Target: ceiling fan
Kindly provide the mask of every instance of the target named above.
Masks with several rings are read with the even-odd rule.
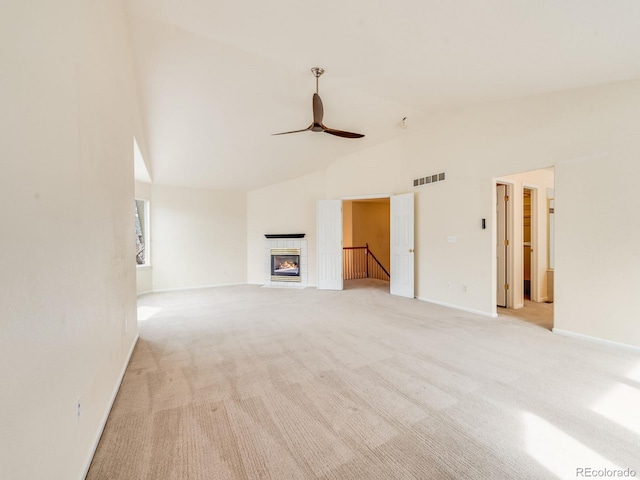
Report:
[[[341,137],[348,138],[360,138],[365,136],[363,134],[355,133],[329,128],[322,123],[323,117],[323,106],[322,101],[318,93],[318,78],[324,73],[324,69],[318,67],[314,67],[310,69],[316,78],[316,93],[313,94],[313,101],[312,105],[313,109],[313,123],[308,127],[304,129],[279,133],[273,134],[274,135],[282,135],[307,131],[322,132]]]

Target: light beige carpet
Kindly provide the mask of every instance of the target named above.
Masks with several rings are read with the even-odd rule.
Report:
[[[525,299],[523,308],[516,309],[498,308],[498,314],[501,316],[506,316],[517,319],[540,326],[549,330],[553,329],[554,324],[553,320],[554,316],[554,303],[538,303]]]
[[[635,352],[559,336],[537,326],[509,318],[491,319],[388,294],[388,284],[364,281],[342,292],[237,286],[144,296],[138,301],[145,315],[156,313],[140,325],[140,337],[87,478],[91,479],[394,479],[534,479],[579,478],[579,468],[633,468],[640,477],[640,402],[640,356]]]

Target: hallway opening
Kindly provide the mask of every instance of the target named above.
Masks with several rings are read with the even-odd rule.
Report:
[[[495,248],[496,274],[494,279],[496,287],[496,302],[499,314],[518,315],[526,319],[531,317],[533,322],[542,325],[546,328],[553,328],[553,307],[543,305],[553,303],[553,269],[554,235],[553,204],[555,194],[554,185],[554,168],[550,167],[495,178],[496,218],[495,227],[496,243]],[[533,310],[528,312],[519,310]]]

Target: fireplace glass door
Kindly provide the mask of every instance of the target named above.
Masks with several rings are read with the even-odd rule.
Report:
[[[271,279],[277,281],[300,281],[300,254],[299,249],[271,249]]]

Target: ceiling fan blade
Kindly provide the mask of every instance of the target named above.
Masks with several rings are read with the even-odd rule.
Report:
[[[310,126],[304,129],[292,131],[283,132],[279,133],[272,134],[272,136],[277,135],[282,135],[286,134],[297,133],[311,130],[311,129],[313,125]]]
[[[344,131],[333,129],[326,127],[323,126],[323,131],[330,134],[341,137],[348,138],[361,138],[365,136],[364,134],[355,133]]]
[[[317,93],[313,93],[313,118],[314,124],[322,124],[323,114],[323,106],[322,101]]]

